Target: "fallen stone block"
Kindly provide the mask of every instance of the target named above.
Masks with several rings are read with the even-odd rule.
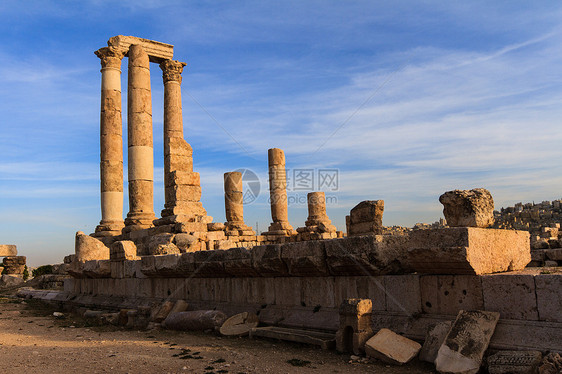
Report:
[[[411,360],[417,355],[421,348],[421,344],[397,334],[387,329],[383,328],[372,337],[365,343],[365,352],[368,357],[374,358],[389,363],[399,365],[405,364]]]
[[[537,373],[538,369],[542,362],[542,355],[540,351],[501,351],[488,357],[487,361],[488,365],[488,374],[533,374]]]
[[[104,243],[97,239],[87,235],[80,231],[77,231],[75,238],[75,248],[76,260],[82,262],[92,260],[110,260],[110,249]]]
[[[163,325],[166,329],[185,331],[201,331],[218,328],[226,321],[227,317],[223,312],[214,310],[199,310],[197,311],[187,311],[171,314],[164,320]]]
[[[227,319],[222,325],[219,330],[222,335],[229,336],[244,336],[248,335],[251,329],[257,327],[259,323],[259,319],[256,314],[247,312],[243,312],[235,315]]]
[[[529,245],[529,233],[524,231],[488,229],[468,227],[420,230],[410,232],[407,253],[403,258],[406,266],[420,273],[443,274],[487,274],[507,271],[522,270],[531,260]]]
[[[427,362],[434,363],[437,356],[438,351],[445,339],[452,325],[452,321],[445,321],[436,324],[430,327],[426,334],[424,343],[420,351],[419,355],[419,359]]]
[[[439,350],[435,362],[437,371],[441,373],[452,373],[475,374],[479,371],[482,361],[483,356],[488,346],[500,316],[499,312],[477,311],[461,311],[458,314],[451,328]]]
[[[494,218],[493,214],[494,204],[492,196],[488,190],[480,188],[469,190],[456,190],[446,192],[439,197],[439,200],[444,206],[443,212],[448,225],[451,227],[488,227],[494,223]]]

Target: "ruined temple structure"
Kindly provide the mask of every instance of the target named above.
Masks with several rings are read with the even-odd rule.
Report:
[[[362,352],[371,335],[386,328],[411,339],[423,340],[428,327],[440,322],[451,321],[463,310],[492,312],[500,317],[489,346],[504,349],[537,349],[562,351],[562,272],[524,268],[531,261],[529,235],[527,231],[493,229],[493,199],[486,189],[448,191],[440,198],[449,227],[434,227],[395,234],[384,231],[382,225],[384,200],[359,201],[347,218],[347,237],[335,229],[327,215],[324,193],[313,192],[308,195],[308,220],[295,230],[288,221],[285,156],[282,150],[273,147],[268,152],[272,222],[265,234],[258,235],[244,223],[242,176],[237,172],[224,173],[226,223],[214,223],[202,206],[199,174],[193,171],[192,149],[184,139],[181,109],[181,76],[185,63],[173,60],[172,45],[126,36],[116,36],[97,52],[102,65],[101,154],[101,221],[92,236],[77,232],[75,253],[64,258],[72,278],[65,280],[64,292],[22,291],[24,295],[79,308],[122,310],[135,327],[155,322],[150,311],[166,302],[168,313],[173,303],[180,303],[184,309],[222,311],[229,317],[242,312],[254,313],[269,330],[255,330],[256,336],[272,336],[276,328],[303,329],[301,342],[318,341],[319,337],[333,336],[333,345],[344,351]],[[158,63],[163,72],[164,92],[165,207],[157,218],[152,202],[153,194],[152,126],[149,75],[150,62]],[[123,57],[129,58],[128,97],[129,212],[123,221],[123,171],[121,121],[120,68]],[[305,337],[311,330],[324,334]]]
[[[303,240],[334,238],[338,236],[326,213],[323,193],[315,193],[309,196],[310,218],[299,234],[289,224],[286,185],[285,156],[282,150],[275,148],[268,150],[269,158],[272,223],[267,233],[258,236],[243,220],[243,204],[242,175],[238,172],[224,173],[226,223],[212,222],[201,202],[201,190],[199,173],[193,171],[193,149],[184,139],[181,96],[182,73],[186,63],[173,60],[173,45],[134,37],[118,35],[109,39],[108,46],[94,52],[101,60],[100,172],[101,186],[101,220],[92,236],[109,246],[116,241],[128,240],[135,244],[138,255],[161,254],[243,247]],[[157,63],[162,71],[164,90],[164,164],[165,204],[160,219],[156,217],[153,205],[153,141],[150,72],[150,63]],[[121,89],[121,64],[124,57],[128,57],[128,71],[127,114],[129,212],[124,220],[122,216],[123,202],[123,149]]]

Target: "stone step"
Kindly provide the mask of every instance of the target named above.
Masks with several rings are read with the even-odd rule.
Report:
[[[335,334],[317,331],[309,330],[287,328],[272,326],[266,327],[258,327],[250,330],[250,338],[257,337],[263,337],[295,342],[321,346],[320,347],[325,350],[335,349]]]

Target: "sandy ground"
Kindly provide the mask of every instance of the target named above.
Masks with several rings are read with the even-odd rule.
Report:
[[[434,373],[433,365],[416,361],[400,367],[377,362],[371,363],[350,363],[350,356],[324,351],[315,347],[271,340],[242,338],[227,338],[212,334],[168,331],[133,331],[111,326],[94,326],[76,316],[65,314],[65,319],[55,319],[52,315],[53,311],[38,304],[0,296],[0,365],[2,373],[139,373],[285,373]]]

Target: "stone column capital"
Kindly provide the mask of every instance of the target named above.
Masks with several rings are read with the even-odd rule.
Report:
[[[99,59],[100,57],[102,68],[113,68],[120,69],[121,65],[121,61],[126,54],[125,50],[110,46],[111,47],[104,47],[94,52]]]
[[[183,70],[186,65],[186,63],[174,60],[165,60],[159,65],[163,72],[163,82],[165,83],[171,81],[175,81],[181,84],[182,80],[181,74]]]

